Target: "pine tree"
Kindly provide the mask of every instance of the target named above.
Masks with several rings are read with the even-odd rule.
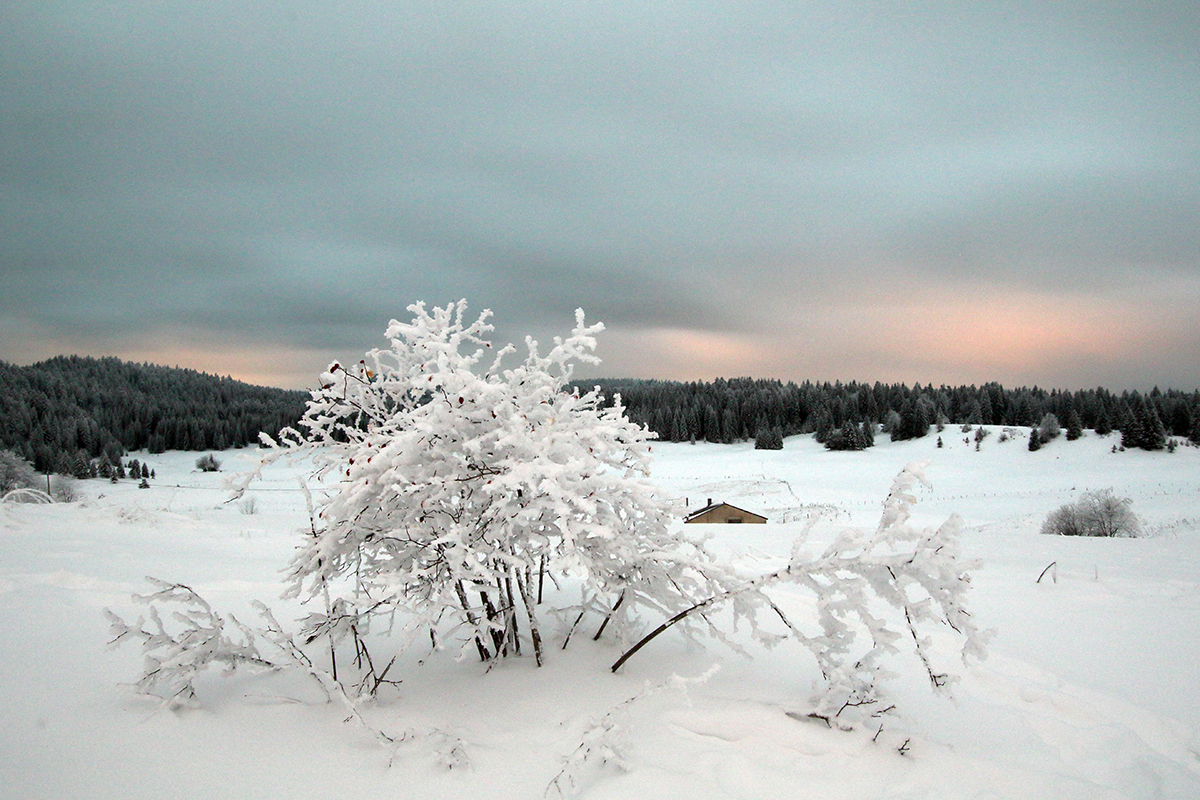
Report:
[[[755,449],[772,450],[779,450],[783,449],[783,438],[781,429],[777,426],[768,426],[764,424],[757,431],[755,437]]]
[[[1066,438],[1069,441],[1074,441],[1082,437],[1083,433],[1082,422],[1078,412],[1072,407],[1067,417]]]
[[[1166,447],[1166,433],[1163,425],[1152,405],[1141,395],[1135,397],[1130,406],[1128,415],[1122,431],[1121,446],[1127,449],[1136,448],[1147,450],[1158,450]]]
[[[77,479],[83,480],[94,477],[93,471],[93,467],[87,455],[83,450],[79,450],[70,464],[69,470],[71,475]]]
[[[867,448],[874,446],[875,442],[875,432],[876,424],[869,420],[864,420],[860,426],[860,434],[864,447]]]

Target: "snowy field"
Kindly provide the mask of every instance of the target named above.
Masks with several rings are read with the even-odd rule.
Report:
[[[613,643],[578,635],[563,652],[552,635],[548,664],[537,670],[531,658],[509,659],[486,674],[480,664],[415,649],[397,668],[403,683],[367,710],[373,726],[411,738],[390,755],[301,675],[210,674],[198,683],[202,708],[170,712],[128,690],[142,662],[136,646],[107,651],[106,606],[131,619],[144,610],[130,601],[149,575],[188,584],[219,608],[250,618],[249,601],[261,598],[289,621],[298,611],[280,600],[280,573],[307,518],[294,467],[273,467],[244,500],[228,503],[222,479],[253,464],[253,450],[221,453],[222,474],[195,472],[196,453],[134,454],[158,471],[151,489],[92,481],[79,484],[81,499],[73,504],[0,506],[0,798],[532,798],[563,795],[591,798],[1200,798],[1200,450],[1112,453],[1116,436],[1054,441],[1032,454],[1023,435],[1001,443],[996,429],[976,453],[973,439],[949,427],[941,437],[879,445],[865,452],[827,452],[808,437],[789,438],[782,452],[754,451],[752,445],[656,444],[653,480],[695,509],[712,497],[767,516],[766,526],[710,526],[714,549],[751,566],[778,564],[812,512],[825,514],[812,536],[820,543],[844,527],[874,527],[891,480],[909,461],[930,460],[915,519],[936,526],[954,512],[965,519],[964,551],[980,561],[969,605],[982,626],[994,630],[988,661],[961,666],[954,702],[933,696],[913,664],[890,688],[900,713],[877,730],[843,732],[803,718],[816,667],[801,649],[786,642],[769,651],[747,644],[748,659],[719,644],[698,648],[668,631],[613,675],[607,668],[621,652]],[[1109,488],[1131,499],[1148,535],[1139,539],[1071,539],[1040,534],[1045,515],[1088,490]],[[577,762],[588,746],[611,757]]]

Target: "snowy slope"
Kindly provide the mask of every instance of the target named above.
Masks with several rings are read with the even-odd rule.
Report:
[[[995,630],[988,661],[964,667],[954,703],[933,697],[914,669],[892,685],[901,714],[881,731],[839,732],[802,718],[815,667],[796,647],[748,648],[750,660],[716,644],[700,650],[667,633],[612,676],[616,647],[578,635],[540,671],[530,659],[510,660],[485,674],[478,664],[415,651],[400,666],[403,683],[368,712],[372,723],[393,734],[411,733],[392,758],[300,675],[213,675],[199,684],[203,709],[169,712],[119,686],[136,678],[142,657],[134,648],[106,651],[105,605],[132,618],[131,593],[145,591],[144,574],[187,583],[219,607],[250,618],[249,601],[264,599],[289,620],[295,609],[279,601],[279,575],[305,519],[294,467],[274,467],[244,502],[226,503],[220,475],[193,472],[196,454],[137,455],[158,471],[153,489],[94,482],[80,484],[84,500],[67,506],[0,506],[0,710],[0,798],[542,797],[555,779],[563,794],[594,798],[927,798],[994,797],[1062,798],[1200,797],[1200,451],[1111,453],[1115,437],[1053,442],[1032,454],[1021,437],[1001,444],[997,430],[976,450],[950,427],[941,437],[879,445],[863,453],[827,452],[808,437],[789,438],[783,451],[754,451],[751,445],[656,444],[653,480],[694,507],[712,497],[770,516],[766,526],[710,526],[715,548],[752,566],[777,563],[812,512],[826,515],[812,534],[819,543],[844,526],[873,527],[892,477],[908,462],[927,459],[932,488],[922,493],[916,519],[934,526],[956,512],[965,519],[964,550],[983,564],[975,573],[971,607],[984,626]],[[1129,498],[1151,536],[1136,540],[1078,540],[1040,535],[1044,515],[1086,490],[1109,487]],[[253,462],[251,450],[223,454],[226,475]]]

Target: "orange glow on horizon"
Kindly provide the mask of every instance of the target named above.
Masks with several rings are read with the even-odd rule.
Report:
[[[1124,310],[1109,305],[1047,296],[1020,294],[986,299],[937,300],[917,305],[877,307],[872,312],[885,334],[878,339],[878,350],[896,357],[916,358],[927,363],[968,363],[1009,372],[1039,369],[1071,359],[1091,358],[1112,359],[1125,356],[1145,337],[1138,320]]]

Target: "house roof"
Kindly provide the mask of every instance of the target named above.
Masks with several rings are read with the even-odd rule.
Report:
[[[710,500],[706,506],[688,515],[684,519],[684,523],[689,522],[713,510],[720,508],[725,508],[765,520],[767,518],[754,512],[748,511],[724,502],[717,502],[715,503]]]

